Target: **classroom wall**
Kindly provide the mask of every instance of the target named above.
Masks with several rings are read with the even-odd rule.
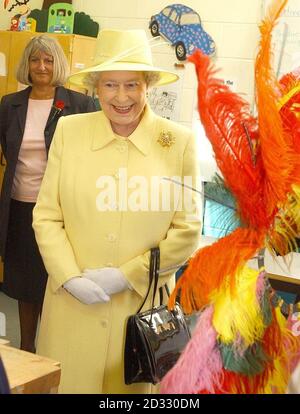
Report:
[[[197,11],[201,16],[204,28],[215,40],[217,47],[216,63],[221,69],[220,75],[233,81],[235,90],[246,94],[250,102],[253,96],[253,62],[258,36],[257,24],[261,17],[262,0],[226,0],[194,0],[182,2]],[[172,3],[171,1],[155,0],[104,0],[100,1],[90,0],[73,0],[74,10],[83,11],[99,22],[101,28],[119,28],[123,29],[136,28],[145,29],[151,38],[148,26],[150,16],[158,12],[167,5]],[[182,101],[194,104],[194,97],[195,81],[192,68],[187,67],[179,72],[184,79],[183,86]],[[154,52],[155,62],[173,69],[176,61],[174,49],[167,45],[157,48]],[[179,122],[192,124],[191,104],[182,106]],[[9,13],[2,8],[0,14],[0,29],[8,28],[10,19],[17,9]],[[41,7],[43,0],[30,0],[29,4],[32,9]]]
[[[186,0],[182,3],[196,10],[201,17],[203,26],[216,42],[217,50],[214,62],[220,69],[219,75],[232,85],[233,90],[244,95],[253,108],[254,98],[253,92],[254,82],[254,70],[253,65],[259,37],[258,25],[264,13],[265,8],[269,0]],[[143,29],[151,36],[148,26],[151,15],[156,13],[173,2],[160,0],[72,0],[75,10],[87,13],[100,24],[100,28]],[[214,169],[210,144],[204,139],[196,108],[196,81],[193,66],[187,63],[183,69],[177,69],[173,66],[177,61],[174,50],[170,45],[163,45],[153,49],[154,60],[155,64],[178,72],[182,80],[178,85],[181,105],[177,120],[183,124],[194,128],[201,137],[201,157],[208,177]],[[300,0],[290,0],[284,18],[289,20],[292,25],[292,32],[288,35],[288,46],[295,49],[300,32],[297,28],[300,15]],[[2,8],[0,14],[0,29],[9,28],[9,21],[12,15]],[[277,57],[279,55],[283,34],[279,30],[276,34]],[[32,9],[41,7],[43,0],[31,0],[29,4]],[[287,54],[282,62],[282,67],[285,71],[290,62]],[[295,61],[295,51],[293,57]]]
[[[257,24],[260,20],[262,15],[262,0],[227,0],[193,0],[181,2],[197,11],[201,17],[204,28],[215,40],[217,47],[216,63],[221,69],[220,76],[232,80],[236,91],[246,94],[250,102],[253,98],[253,61],[257,44],[258,34]],[[99,2],[92,0],[78,0],[75,5],[92,16],[99,23],[101,28],[144,28],[149,34],[148,26],[150,17],[172,2],[159,0],[125,0],[101,1],[101,8]],[[193,118],[193,109],[195,105],[195,79],[192,65],[186,65],[185,69],[178,71],[183,78],[182,89],[182,101],[187,104],[182,106],[179,121],[191,125]],[[174,70],[174,64],[177,60],[173,48],[168,45],[153,50],[155,62]]]

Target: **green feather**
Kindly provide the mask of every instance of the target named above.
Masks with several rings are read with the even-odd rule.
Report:
[[[265,368],[266,363],[270,360],[264,351],[261,344],[257,342],[252,345],[246,349],[242,355],[239,355],[233,345],[226,345],[220,342],[219,343],[219,348],[223,362],[224,369],[248,376],[253,376],[262,373]]]
[[[213,182],[207,182],[204,186],[205,208],[206,214],[204,224],[204,235],[207,225],[208,227],[208,235],[215,235],[210,233],[211,229],[215,229],[219,235],[218,237],[222,237],[225,236],[241,225],[237,212],[235,200],[230,191],[225,187],[223,178],[217,174],[213,177]]]

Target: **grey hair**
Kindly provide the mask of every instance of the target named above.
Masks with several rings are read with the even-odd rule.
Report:
[[[144,72],[144,75],[147,86],[150,87],[155,86],[159,81],[161,77],[159,72]]]
[[[41,35],[33,38],[27,45],[24,50],[17,69],[16,74],[16,78],[20,83],[28,85],[32,85],[32,81],[30,77],[29,70],[29,61],[30,57],[34,55],[38,52],[43,52],[48,54],[53,57],[53,75],[51,83],[52,86],[60,86],[65,84],[67,80],[69,73],[69,66],[65,55],[62,48],[56,39],[52,37],[45,35]]]
[[[85,76],[84,81],[83,81],[86,86],[93,89],[96,88],[102,72],[90,72]],[[143,71],[145,81],[148,88],[154,86],[160,79],[160,73],[158,72],[149,72]]]

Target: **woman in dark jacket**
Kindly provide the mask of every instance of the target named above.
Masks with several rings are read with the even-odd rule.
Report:
[[[68,63],[61,47],[55,39],[44,35],[32,39],[24,50],[17,72],[17,78],[20,83],[30,85],[25,90],[5,96],[1,99],[0,110],[0,139],[2,150],[6,160],[6,169],[2,187],[0,203],[0,254],[4,263],[4,279],[2,289],[7,295],[18,300],[21,335],[21,349],[31,352],[35,352],[35,339],[38,320],[41,311],[47,278],[47,274],[36,243],[32,226],[32,213],[46,166],[48,152],[58,119],[62,116],[79,113],[92,112],[96,110],[94,102],[90,97],[63,87],[68,75]]]

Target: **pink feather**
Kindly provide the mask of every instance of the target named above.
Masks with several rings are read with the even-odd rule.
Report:
[[[166,374],[161,383],[160,392],[164,394],[195,394],[202,390],[206,390],[213,393],[216,384],[218,387],[218,375],[222,369],[222,359],[216,344],[217,333],[212,325],[213,305],[204,310],[199,318],[191,339],[174,367]]]
[[[266,272],[264,271],[262,271],[258,276],[257,280],[256,289],[256,296],[258,303],[262,303],[264,293],[265,293],[266,286],[265,283]]]

